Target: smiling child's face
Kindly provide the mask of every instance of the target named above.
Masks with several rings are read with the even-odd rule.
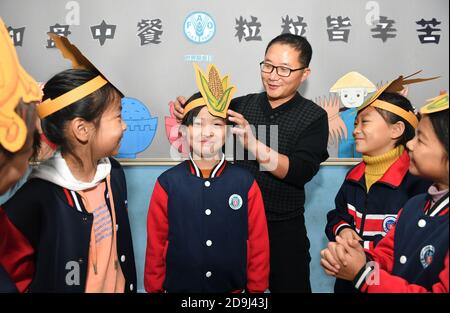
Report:
[[[193,124],[188,126],[189,136],[189,141],[194,157],[206,158],[210,159],[218,156],[221,149],[225,142],[226,130],[226,124],[224,119],[210,114],[206,106],[200,110],[198,115],[194,119]]]
[[[122,111],[121,98],[116,94],[111,100],[107,110],[102,115],[99,127],[95,134],[94,146],[99,158],[112,156],[117,154],[120,147],[120,143],[127,126],[122,117]]]
[[[353,135],[355,142],[356,151],[368,156],[376,156],[381,155],[395,148],[396,139],[398,135],[395,126],[387,123],[379,112],[374,107],[370,106],[358,114],[355,120]]]
[[[411,174],[427,178],[435,182],[446,183],[448,186],[449,173],[449,161],[445,149],[437,137],[430,119],[427,115],[424,115],[419,123],[415,137],[407,143],[407,146],[410,158],[410,163],[409,170]]]

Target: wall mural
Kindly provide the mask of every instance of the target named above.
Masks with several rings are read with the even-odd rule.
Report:
[[[411,89],[408,94],[412,103],[421,105],[426,99],[442,90],[448,89],[448,46],[448,2],[443,0],[362,1],[358,0],[334,1],[306,1],[301,3],[286,0],[268,1],[262,6],[259,0],[214,2],[173,0],[170,4],[160,1],[135,0],[131,3],[119,0],[113,8],[107,0],[89,1],[85,0],[71,1],[42,0],[38,3],[24,0],[5,0],[0,2],[0,11],[14,45],[27,69],[40,81],[44,82],[58,72],[71,66],[55,55],[55,44],[46,32],[52,32],[68,38],[81,49],[126,97],[122,100],[123,117],[128,125],[118,157],[148,160],[173,160],[174,151],[183,157],[186,146],[178,137],[178,125],[173,115],[173,107],[166,105],[180,95],[188,97],[196,90],[192,67],[194,62],[204,67],[214,62],[235,78],[238,96],[263,91],[258,64],[263,58],[267,43],[282,32],[306,36],[313,46],[311,75],[299,91],[305,97],[313,100],[327,111],[329,119],[329,157],[341,159],[359,158],[352,135],[356,109],[381,83],[373,84],[423,69],[423,76],[442,76],[437,80]],[[415,10],[404,10],[406,6],[414,6]],[[158,128],[158,120],[165,125]]]

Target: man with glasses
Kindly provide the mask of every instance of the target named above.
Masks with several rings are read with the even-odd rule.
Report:
[[[274,38],[267,46],[264,59],[260,64],[262,81],[266,92],[255,94],[251,94],[233,99],[228,112],[229,118],[237,127],[233,128],[233,133],[237,134],[247,153],[243,159],[235,155],[235,162],[253,173],[262,191],[268,224],[270,247],[270,277],[269,288],[271,292],[311,292],[309,277],[309,265],[310,261],[309,246],[304,219],[305,185],[318,171],[321,162],[327,159],[328,121],[326,111],[311,101],[302,97],[297,90],[310,74],[309,64],[312,56],[312,49],[308,41],[303,37],[290,34],[283,34]],[[181,120],[185,99],[179,96],[175,104],[175,116]],[[274,128],[277,134],[272,133],[278,140],[276,149],[270,147],[274,143],[268,141]],[[250,125],[254,126],[253,131],[264,125],[266,134],[254,134]],[[267,138],[264,143],[256,138]]]

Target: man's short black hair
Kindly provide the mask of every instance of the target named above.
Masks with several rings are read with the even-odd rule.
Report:
[[[300,53],[299,59],[301,66],[309,67],[310,62],[312,57],[312,48],[310,44],[306,38],[302,36],[296,35],[290,33],[286,33],[278,36],[271,40],[267,46],[265,53],[267,54],[268,49],[273,45],[278,43],[279,44],[285,44],[290,46]]]

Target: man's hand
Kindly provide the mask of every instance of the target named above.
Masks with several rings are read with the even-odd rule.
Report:
[[[169,105],[172,105],[172,103],[175,110],[174,111],[174,115],[178,123],[181,123],[184,113],[184,108],[186,101],[186,99],[182,96],[178,96],[175,101],[171,101],[170,100]]]
[[[256,155],[256,138],[253,133],[251,127],[248,122],[243,116],[243,115],[236,112],[232,110],[228,110],[228,119],[236,125],[231,130],[233,134],[236,134],[244,148]]]
[[[251,126],[243,115],[231,110],[228,110],[229,120],[236,124],[232,129],[232,133],[236,135],[245,149],[255,157],[257,161],[265,171],[269,171],[271,174],[280,179],[284,179],[288,173],[289,167],[289,158],[264,144],[256,138]]]

